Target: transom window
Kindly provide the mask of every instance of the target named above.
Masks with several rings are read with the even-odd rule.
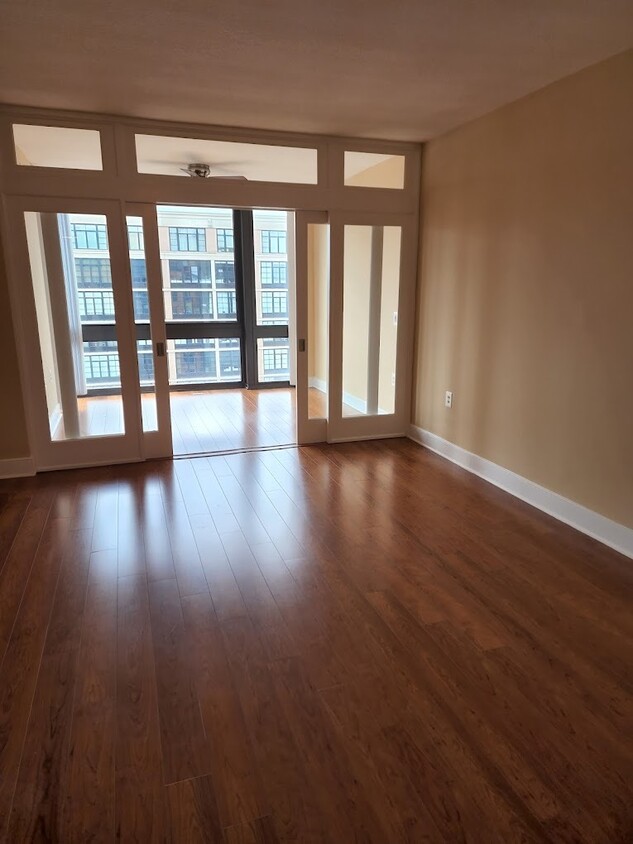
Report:
[[[260,279],[262,285],[271,285],[271,284],[283,286],[287,286],[287,263],[279,261],[262,261],[260,264]]]
[[[216,229],[217,243],[217,248],[218,252],[228,252],[232,253],[234,250],[234,236],[233,229]]]
[[[107,226],[104,224],[91,224],[73,223],[71,227],[75,249],[108,250]]]
[[[261,230],[261,237],[262,253],[281,254],[285,254],[287,251],[287,245],[286,232],[282,230]]]
[[[206,252],[206,232],[204,228],[182,227],[169,227],[170,251],[202,252]]]

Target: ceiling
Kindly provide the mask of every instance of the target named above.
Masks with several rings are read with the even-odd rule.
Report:
[[[93,4],[80,0],[0,0],[0,102],[188,122],[415,141],[428,139],[633,45],[633,2],[629,0],[347,0],[223,0],[113,0]]]

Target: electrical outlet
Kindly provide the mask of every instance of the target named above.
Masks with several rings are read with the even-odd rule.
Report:
[[[452,408],[453,395],[452,391],[446,391],[445,394],[445,407],[450,408]]]
[[[394,386],[395,386],[396,380],[396,376],[394,371],[391,376],[391,385]]]

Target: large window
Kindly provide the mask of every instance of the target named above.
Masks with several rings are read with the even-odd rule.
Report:
[[[206,252],[206,232],[204,228],[181,227],[169,227],[169,239],[171,251],[197,252]]]
[[[287,263],[284,261],[262,261],[260,264],[260,280],[262,285],[272,285],[287,286]]]
[[[287,253],[287,241],[286,232],[282,230],[261,230],[261,249],[262,253],[283,254]]]
[[[217,242],[217,248],[218,252],[227,252],[232,253],[234,250],[234,238],[233,229],[219,229],[216,230]]]
[[[169,276],[172,284],[211,284],[211,262],[202,260],[175,260],[173,259],[169,261]]]
[[[108,250],[107,226],[99,224],[73,223],[71,227],[75,249],[88,250]]]

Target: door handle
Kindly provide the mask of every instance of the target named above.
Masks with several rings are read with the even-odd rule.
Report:
[[[306,343],[305,339],[298,339],[297,342],[297,351],[300,352],[305,352],[306,348]]]
[[[157,342],[156,345],[156,356],[159,357],[165,357],[165,343],[163,342]]]

